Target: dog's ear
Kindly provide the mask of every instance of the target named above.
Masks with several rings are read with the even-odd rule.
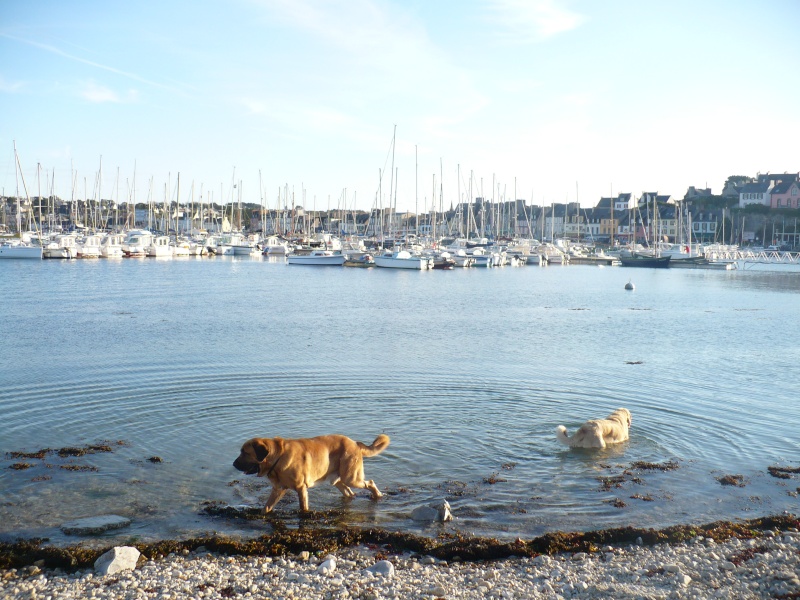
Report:
[[[253,441],[252,444],[253,450],[258,461],[263,462],[269,454],[269,447],[264,440],[259,439]]]

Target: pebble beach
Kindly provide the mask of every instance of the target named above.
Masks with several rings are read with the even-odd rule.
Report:
[[[218,555],[201,547],[150,560],[140,559],[135,569],[100,576],[93,568],[69,572],[32,565],[0,572],[0,597],[7,599],[75,599],[276,598],[321,599],[352,598],[375,600],[386,598],[568,598],[585,599],[608,598],[738,598],[800,598],[800,533],[793,530],[764,532],[752,539],[733,538],[721,543],[699,536],[684,543],[673,544],[605,546],[592,553],[579,552],[474,562],[448,561],[412,553],[387,555],[383,549],[370,546],[355,546],[322,556],[304,552],[284,557]]]

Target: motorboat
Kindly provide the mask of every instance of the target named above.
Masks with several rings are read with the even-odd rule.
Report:
[[[151,244],[147,247],[147,256],[159,258],[172,256],[172,249],[169,236],[164,235],[160,236],[153,237]]]
[[[42,253],[43,258],[54,259],[73,259],[77,257],[78,251],[76,243],[76,236],[73,234],[59,234],[43,248]]]
[[[244,234],[236,232],[232,232],[227,234],[223,234],[219,239],[217,243],[217,254],[231,254],[241,256],[249,256],[256,249],[256,244],[248,239]]]
[[[355,253],[353,254],[346,254],[345,257],[344,266],[353,267],[371,267],[375,266],[374,257],[368,253]]]
[[[440,270],[451,270],[455,268],[456,264],[455,259],[451,256],[449,252],[444,251],[431,257],[433,262],[432,266],[429,268]]]
[[[154,236],[151,232],[144,230],[130,230],[122,245],[123,257],[144,257],[148,255],[148,249],[152,242]]]
[[[342,266],[345,261],[345,256],[339,252],[335,252],[330,250],[316,249],[307,254],[291,254],[287,256],[287,263],[297,265],[322,266]]]
[[[102,258],[118,258],[123,256],[123,244],[126,237],[120,233],[109,233],[102,238],[100,245],[100,253]]]
[[[388,252],[374,257],[376,267],[388,268],[405,269],[426,270],[432,267],[432,259],[424,256],[412,255],[408,250],[401,250],[393,252]]]
[[[262,244],[262,254],[267,255],[288,255],[291,251],[289,244],[286,240],[276,235],[272,235],[267,237]]]
[[[469,267],[474,266],[475,262],[475,258],[471,254],[467,254],[467,253],[464,249],[460,249],[451,254],[456,266],[459,267]],[[447,254],[450,254],[449,250]]]
[[[95,234],[85,235],[82,241],[77,247],[77,258],[99,258],[101,255],[101,237]]]
[[[178,240],[173,244],[171,246],[171,253],[173,257],[187,257],[193,254],[192,246],[189,241],[185,240]]]

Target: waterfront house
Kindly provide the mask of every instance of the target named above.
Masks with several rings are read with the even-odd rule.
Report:
[[[677,240],[678,228],[678,213],[674,204],[658,205],[658,220],[656,224],[656,238],[663,241],[675,242]]]
[[[717,241],[717,231],[721,226],[723,215],[722,210],[690,209],[692,241],[694,242],[709,243]]]
[[[797,179],[793,180],[789,179],[778,182],[770,192],[770,206],[774,209],[795,209],[799,208],[798,203],[800,199],[800,183]]]
[[[771,186],[769,181],[760,180],[756,182],[745,184],[741,189],[739,195],[739,207],[742,208],[752,204],[770,206],[770,188]]]
[[[796,173],[770,174],[758,174],[756,181],[743,186],[739,195],[739,207],[742,208],[750,204],[757,204],[773,208],[791,208],[792,197],[795,201],[794,208],[797,208],[797,193],[793,198],[791,192],[791,183],[800,180],[800,174]],[[777,193],[781,201],[780,206],[772,200],[773,193]],[[788,199],[789,204],[785,204]]]
[[[694,186],[690,186],[684,196],[684,200],[691,200],[701,198],[707,198],[712,196],[711,188],[697,188]]]
[[[544,208],[544,238],[550,241],[565,236],[565,224],[570,205],[559,203],[554,203],[548,208]],[[575,208],[573,207],[571,213],[575,214]]]
[[[611,238],[612,234],[616,234],[617,226],[619,222],[619,217],[627,214],[627,209],[612,212],[612,206],[616,200],[612,198],[601,198],[597,205],[593,208],[584,211],[585,219],[585,235],[590,239],[597,242],[609,242]]]

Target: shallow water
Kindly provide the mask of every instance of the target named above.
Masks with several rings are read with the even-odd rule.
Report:
[[[194,260],[0,261],[0,295],[3,305],[3,342],[0,351],[0,538],[39,534],[63,541],[57,529],[65,520],[109,512],[132,517],[134,525],[113,535],[150,539],[210,532],[253,535],[269,527],[264,523],[241,523],[199,515],[203,500],[254,506],[263,504],[269,489],[230,466],[243,440],[255,436],[303,437],[336,432],[370,443],[379,432],[392,436],[389,450],[365,461],[365,471],[387,495],[374,503],[363,490],[349,503],[326,483],[309,491],[312,510],[344,509],[344,521],[433,534],[440,530],[410,521],[411,509],[446,497],[457,519],[443,528],[484,535],[529,537],[558,529],[581,530],[628,525],[655,526],[797,511],[800,476],[778,480],[766,472],[770,465],[798,467],[800,422],[797,327],[800,274],[578,266],[456,270],[427,272],[290,266],[274,259],[211,258]],[[567,450],[556,442],[554,428],[562,423],[572,430],[587,418],[602,417],[623,405],[634,414],[630,441],[601,452]],[[113,441],[114,452],[62,459],[52,453],[24,471],[7,468],[18,461],[4,453],[98,443]],[[632,472],[619,486],[605,489],[600,479],[619,475],[635,461],[679,463],[677,470]],[[297,523],[297,496],[290,492],[277,507],[290,526]],[[745,487],[722,486],[717,477],[742,474]],[[63,470],[68,463],[97,471]],[[630,278],[637,286],[633,293],[622,288]]]

